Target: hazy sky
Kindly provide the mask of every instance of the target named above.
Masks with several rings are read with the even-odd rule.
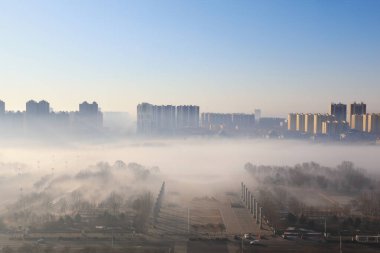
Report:
[[[366,101],[370,112],[380,111],[380,1],[372,0],[343,1],[333,0],[224,1],[220,0],[165,1],[161,0],[143,1],[47,0],[43,1],[25,0],[0,0],[0,99],[6,101],[8,110],[25,109],[25,100],[45,98],[55,110],[76,110],[80,101],[96,99],[104,111],[128,111],[134,115],[136,104],[143,101],[160,104],[196,104],[201,106],[201,111],[228,112],[251,112],[256,108],[261,108],[264,115],[282,115],[294,111],[326,112],[330,101],[349,103],[355,101]]]

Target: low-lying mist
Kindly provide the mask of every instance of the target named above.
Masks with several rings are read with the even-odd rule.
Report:
[[[358,145],[319,144],[299,141],[248,139],[250,140],[200,138],[200,139],[136,139],[122,141],[104,142],[92,144],[76,142],[67,143],[63,146],[46,145],[34,142],[20,143],[4,146],[0,150],[0,162],[3,163],[1,171],[2,178],[13,175],[2,188],[7,187],[7,196],[20,194],[20,188],[24,188],[45,175],[53,173],[57,175],[74,175],[92,166],[99,164],[113,164],[117,161],[122,161],[126,164],[135,163],[140,164],[149,168],[155,167],[159,168],[161,179],[169,182],[169,187],[193,194],[213,194],[221,188],[225,190],[235,189],[244,177],[244,164],[249,162],[255,165],[274,165],[278,166],[289,165],[312,161],[328,166],[335,166],[344,161],[351,161],[357,166],[373,173],[380,173],[380,146]],[[26,175],[33,175],[33,180]],[[146,181],[141,183],[147,185]],[[101,182],[92,182],[96,184]]]
[[[91,224],[121,224],[128,229],[132,226],[139,231],[145,231],[151,208],[164,181],[166,185],[166,199],[169,206],[187,207],[193,199],[217,199],[228,193],[239,195],[242,180],[258,192],[266,192],[258,196],[264,203],[270,193],[274,196],[287,190],[289,196],[301,196],[305,185],[298,189],[288,184],[295,178],[306,178],[315,185],[318,185],[320,176],[324,174],[326,186],[323,192],[334,191],[335,181],[328,182],[327,178],[332,178],[329,167],[338,169],[342,161],[349,161],[353,163],[342,163],[366,172],[364,179],[380,174],[379,163],[379,146],[364,146],[321,144],[293,141],[246,139],[215,139],[211,138],[187,139],[136,139],[120,141],[67,142],[63,145],[54,145],[32,141],[3,146],[0,150],[0,221],[3,220],[8,228],[15,228],[20,224],[37,228],[77,227],[74,218],[78,215],[85,218],[90,210],[93,220]],[[265,184],[261,182],[273,182],[279,175],[272,176],[273,168],[290,168],[289,172],[281,173],[284,184],[281,189],[275,184]],[[252,174],[253,170],[246,170],[248,161],[251,168],[269,168],[266,177],[262,179]],[[312,199],[308,197],[308,202],[301,197],[296,201],[289,197],[298,206],[309,204]],[[355,201],[366,203],[368,194],[357,196]],[[344,175],[362,175],[355,172]],[[335,190],[336,194],[347,188]],[[299,167],[307,170],[298,171]],[[310,165],[314,170],[309,170]],[[265,188],[269,190],[260,191]]]
[[[317,144],[304,141],[285,141],[254,139],[247,140],[225,139],[181,139],[163,140],[133,139],[125,141],[105,142],[89,144],[82,144],[78,142],[67,143],[63,145],[46,145],[37,142],[21,143],[0,147],[0,161],[13,163],[17,162],[29,165],[37,171],[45,170],[50,171],[52,167],[56,170],[71,170],[86,167],[98,162],[112,162],[119,160],[126,162],[134,162],[151,166],[159,166],[165,173],[178,175],[185,174],[195,175],[199,173],[203,175],[219,173],[217,174],[233,173],[242,168],[247,161],[256,164],[289,165],[309,161],[313,161],[333,167],[345,159],[353,162],[360,167],[375,171],[380,161],[380,146],[368,145]]]

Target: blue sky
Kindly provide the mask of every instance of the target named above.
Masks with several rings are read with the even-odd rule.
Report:
[[[199,104],[202,111],[225,112],[251,112],[256,108],[261,108],[264,115],[284,115],[289,112],[327,112],[329,102],[366,102],[369,111],[380,112],[380,1],[373,0],[341,1],[329,0],[227,1],[217,0],[181,1],[140,1],[51,0],[39,1],[0,0],[0,99],[4,100],[9,110],[24,109],[24,102],[29,99],[47,99],[55,110],[74,110],[82,100],[97,100],[104,111],[128,111],[134,115],[137,103],[145,101],[160,104]]]

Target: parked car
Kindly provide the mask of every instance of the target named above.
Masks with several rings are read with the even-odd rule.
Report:
[[[260,244],[260,241],[258,240],[252,240],[251,242],[250,240],[250,245],[256,245]]]

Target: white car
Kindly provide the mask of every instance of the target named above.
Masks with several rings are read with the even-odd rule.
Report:
[[[252,240],[251,242],[250,240],[250,245],[257,245],[261,242],[258,240]]]

